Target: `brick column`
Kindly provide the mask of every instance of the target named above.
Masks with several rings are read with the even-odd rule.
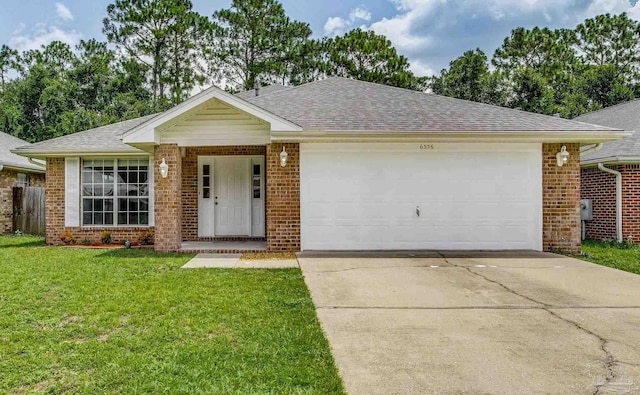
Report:
[[[16,184],[17,172],[8,169],[0,170],[0,235],[7,234],[12,232],[13,224],[13,187]]]
[[[266,159],[266,198],[267,250],[272,251],[300,251],[300,240],[300,162],[299,143],[274,143],[267,146]],[[279,155],[284,145],[288,156],[286,167],[281,167]]]
[[[65,158],[47,158],[45,186],[45,206],[46,228],[46,243],[52,245],[62,245],[60,238],[61,234],[65,231]]]
[[[155,250],[161,252],[170,252],[180,250],[182,241],[181,230],[182,209],[181,205],[182,161],[180,149],[176,144],[162,144],[155,149],[154,160],[154,202],[155,224]],[[159,166],[164,158],[169,167],[168,178],[162,178],[159,171]]]
[[[542,176],[543,184],[543,250],[548,251],[558,251],[566,253],[577,254],[581,252],[580,196],[580,175],[579,144],[543,144]],[[567,149],[571,156],[568,162],[562,167],[557,166],[556,154],[560,151],[562,145],[566,145]]]

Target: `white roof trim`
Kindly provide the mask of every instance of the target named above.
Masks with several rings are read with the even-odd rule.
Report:
[[[585,144],[590,144],[621,139],[630,135],[630,132],[622,131],[541,131],[480,131],[476,132],[470,131],[459,132],[455,131],[408,131],[396,131],[380,132],[360,131],[338,132],[305,131],[298,133],[271,132],[271,142],[359,142],[374,141],[378,142],[389,141],[443,142],[511,142],[562,143],[578,142]]]
[[[215,98],[238,109],[265,121],[269,123],[272,131],[298,132],[302,131],[302,127],[270,112],[247,101],[230,94],[216,87],[211,87],[180,104],[172,108],[125,133],[121,136],[123,142],[127,144],[160,143],[160,137],[156,128],[164,124],[198,106],[210,100]]]
[[[597,159],[581,160],[580,166],[583,167],[596,166],[600,163],[607,164],[640,164],[640,157],[626,156],[621,157],[615,156],[608,156],[610,157],[605,157]]]

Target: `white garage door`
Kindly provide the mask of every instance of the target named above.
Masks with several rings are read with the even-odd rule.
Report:
[[[302,250],[311,250],[472,249],[490,250],[521,249],[542,250],[542,195],[541,144],[535,144],[323,144],[301,144],[301,198]]]

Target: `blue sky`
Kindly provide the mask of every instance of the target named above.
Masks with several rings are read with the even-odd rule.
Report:
[[[640,19],[640,5],[637,0],[314,0],[281,0],[290,18],[308,22],[316,37],[340,34],[356,27],[371,29],[390,38],[399,51],[410,59],[414,71],[420,75],[432,74],[447,66],[450,61],[469,49],[480,48],[490,56],[514,27],[547,26],[551,28],[564,27],[572,28],[585,19],[606,12],[613,13],[628,12],[634,19]],[[0,12],[0,44],[6,44],[21,51],[36,48],[53,40],[60,40],[73,45],[81,39],[95,38],[104,40],[101,30],[109,0],[3,0]],[[231,0],[192,0],[197,11],[204,15],[210,15],[217,9],[229,7]]]

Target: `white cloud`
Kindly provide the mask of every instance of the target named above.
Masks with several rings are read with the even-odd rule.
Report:
[[[371,21],[371,14],[365,6],[361,5],[351,10],[347,18],[337,16],[328,18],[324,26],[324,33],[328,36],[334,36],[342,34],[349,30],[355,28],[358,23],[362,23],[362,21]]]
[[[617,14],[627,11],[630,17],[640,20],[640,1],[627,0],[424,0],[387,0],[395,6],[397,14],[370,21],[368,28],[389,38],[398,51],[409,58],[413,72],[419,75],[427,75],[448,66],[449,62],[459,56],[465,51],[480,47],[490,59],[495,50],[510,33],[513,28],[520,27],[531,28],[535,26],[554,28],[573,28],[586,19],[604,13]]]
[[[606,13],[615,14],[619,14],[626,11],[630,10],[630,5],[628,0],[594,0],[588,8],[586,13],[588,18],[597,15]]]
[[[352,23],[353,22],[360,20],[369,21],[371,18],[371,13],[363,6],[359,6],[351,11],[350,14],[349,19]]]
[[[431,76],[435,74],[433,69],[432,69],[427,65],[423,63],[419,60],[416,60],[410,63],[410,69],[415,75],[420,76]]]
[[[341,34],[344,30],[346,25],[346,20],[340,17],[329,17],[324,26],[324,30],[325,34],[329,36],[333,36]]]
[[[68,7],[67,7],[62,3],[59,2],[55,4],[56,8],[56,12],[59,18],[60,17],[62,20],[67,21],[72,21],[74,18],[74,16]]]
[[[21,52],[23,51],[39,49],[44,45],[45,46],[54,41],[61,41],[73,47],[80,42],[81,34],[73,30],[69,31],[66,31],[56,26],[47,26],[43,24],[38,24],[32,32],[25,34],[18,34],[13,36],[9,42],[9,46]]]

